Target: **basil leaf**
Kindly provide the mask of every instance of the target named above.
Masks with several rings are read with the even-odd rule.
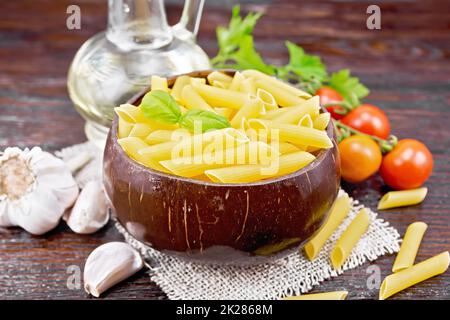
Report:
[[[143,113],[146,118],[160,122],[173,124],[178,122],[181,116],[181,112],[180,108],[176,102],[171,95],[163,91],[159,90],[155,90],[147,93],[143,98],[141,102],[140,107]]]
[[[358,78],[351,76],[350,70],[346,69],[343,69],[339,71],[332,74],[329,83],[330,87],[338,91],[344,98],[348,102],[354,107],[358,106],[360,103],[359,99],[366,97],[369,93],[369,89],[360,82]]]
[[[224,128],[231,127],[231,125],[228,120],[224,117],[213,112],[208,111],[204,110],[198,110],[194,109],[190,110],[182,116],[179,123],[182,128],[186,128],[192,132],[194,131],[194,127],[197,122],[197,125],[201,124],[201,132],[205,132],[212,129],[220,129]]]

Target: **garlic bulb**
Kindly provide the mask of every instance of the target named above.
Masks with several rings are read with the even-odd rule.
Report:
[[[76,233],[85,234],[94,233],[105,225],[108,221],[109,217],[103,185],[101,181],[96,180],[88,182],[82,190],[75,204],[70,213],[66,213],[63,217],[69,227]]]
[[[84,287],[86,292],[96,297],[97,297],[112,286],[129,277],[138,271],[143,267],[143,261],[139,253],[126,243],[118,242],[109,242],[98,247],[89,255],[84,268]]]
[[[0,156],[0,226],[6,227],[11,226],[18,226],[35,235],[41,235],[53,229],[58,223],[65,210],[73,204],[78,195],[78,187],[70,171],[63,161],[37,147],[23,150],[13,147],[5,150]]]

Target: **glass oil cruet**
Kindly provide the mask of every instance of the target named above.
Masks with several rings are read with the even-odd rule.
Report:
[[[180,21],[174,26],[168,26],[163,0],[108,0],[108,26],[106,31],[95,35],[83,44],[75,56],[68,73],[68,89],[70,97],[79,113],[86,119],[85,131],[88,138],[102,149],[113,117],[113,108],[125,102],[141,90],[149,85],[151,75],[168,76],[199,70],[210,69],[209,56],[195,43],[195,37],[199,26],[204,0],[186,0]]]

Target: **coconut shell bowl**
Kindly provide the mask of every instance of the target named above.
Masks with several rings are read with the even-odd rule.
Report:
[[[334,131],[331,121],[326,130],[328,135],[333,141],[333,148],[320,150],[316,155],[316,159],[308,165],[297,171],[281,177],[245,184],[228,184],[208,182],[176,176],[151,169],[136,162],[128,156],[117,142],[118,119],[116,115],[109,133],[104,153],[104,184],[113,214],[124,228],[135,238],[144,244],[162,252],[200,262],[215,263],[247,264],[264,262],[286,254],[304,245],[318,230],[326,219],[339,190],[340,180],[340,166]],[[128,101],[137,107],[149,88]],[[188,74],[193,77],[206,77],[211,71],[201,71]],[[168,79],[169,88],[174,83],[176,76]],[[229,75],[233,75],[235,71],[226,71]]]

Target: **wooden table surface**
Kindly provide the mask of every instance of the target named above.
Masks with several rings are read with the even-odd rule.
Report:
[[[425,142],[433,153],[435,164],[433,175],[426,184],[430,192],[422,205],[381,212],[380,216],[390,222],[402,235],[409,223],[419,220],[429,225],[416,261],[423,260],[450,248],[450,6],[450,1],[379,1],[382,13],[382,30],[372,31],[365,29],[367,1],[285,1],[248,1],[242,5],[243,11],[258,10],[266,12],[255,31],[257,48],[270,63],[279,64],[287,61],[287,52],[283,44],[285,39],[296,42],[312,53],[320,54],[331,70],[350,68],[372,91],[367,101],[383,107],[390,118],[394,134],[401,138],[412,137]],[[0,149],[7,146],[40,146],[51,151],[84,141],[83,120],[73,108],[66,89],[66,72],[73,56],[81,44],[92,35],[106,27],[106,1],[82,1],[20,0],[0,2]],[[89,297],[81,290],[69,290],[66,285],[68,277],[67,269],[71,264],[82,268],[89,253],[100,244],[121,238],[111,224],[92,236],[74,234],[62,223],[57,229],[43,236],[32,236],[19,229],[0,229],[0,299],[84,299]],[[319,291],[349,290],[349,299],[376,299],[379,291],[366,288],[368,263],[322,284]],[[198,41],[211,56],[216,53],[215,27],[227,23],[230,15],[230,1],[207,1]],[[144,270],[103,295],[108,299],[141,298],[164,299],[165,295],[150,279]],[[398,293],[393,299],[450,299],[450,272]],[[380,178],[376,176],[358,185],[342,185],[352,196],[374,209],[382,193],[386,191]],[[73,3],[80,5],[82,12],[82,30],[68,31],[65,26],[66,7]],[[385,256],[372,263],[380,266],[383,277],[389,274],[394,256]],[[180,1],[170,1],[167,9],[170,22],[176,21],[181,11]]]

